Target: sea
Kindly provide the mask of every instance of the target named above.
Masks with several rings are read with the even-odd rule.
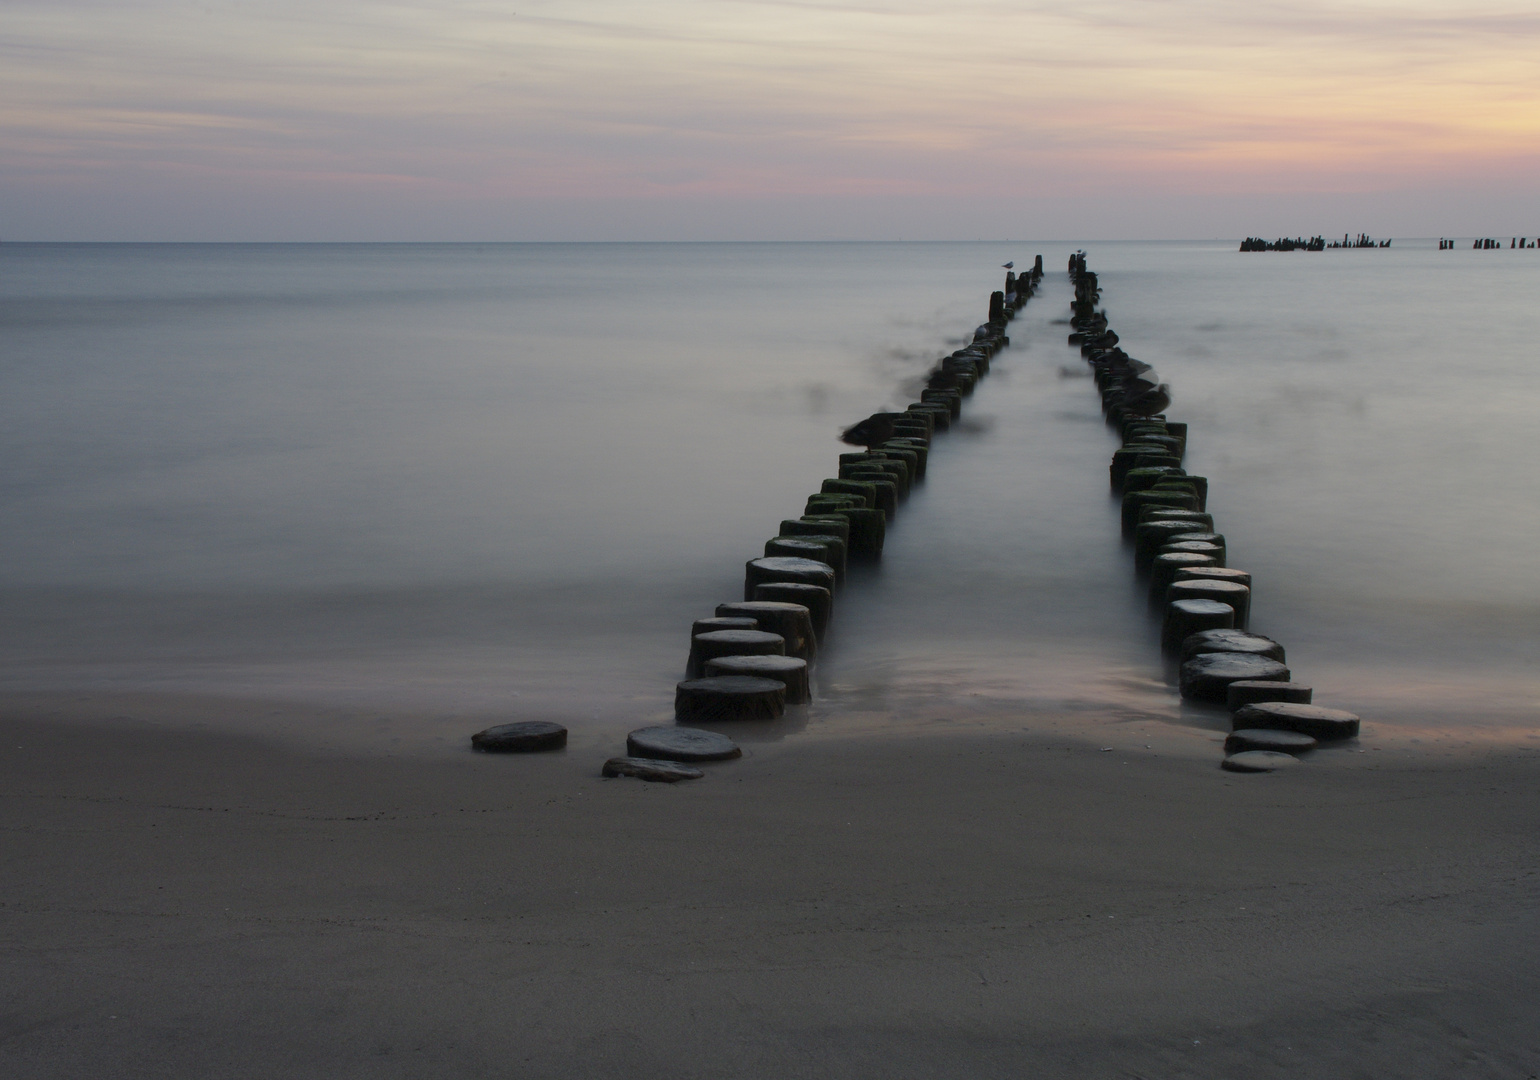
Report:
[[[1540,719],[1540,250],[1440,250],[1436,239],[1395,241],[1390,248],[1240,254],[1237,240],[1176,242],[0,245],[0,703],[29,695],[119,700],[130,719],[151,702],[194,701],[197,723],[394,753],[462,753],[478,725],[526,719],[560,720],[581,744],[614,745],[631,728],[670,721],[693,621],[742,596],[743,567],[837,468],[840,429],[879,409],[905,407],[936,360],[970,338],[1007,271],[1043,257],[1046,275],[954,429],[935,438],[927,474],[892,521],[882,562],[852,572],[812,677],[816,700],[746,738],[905,737],[949,724],[1024,728],[1067,716],[1091,731],[1134,722],[1218,731],[1224,714],[1181,702],[1109,488],[1107,466],[1116,442],[1078,349],[1068,345],[1069,253],[1083,248],[1123,346],[1173,387],[1169,417],[1189,424],[1187,470],[1210,478],[1209,506],[1235,565],[1255,578],[1252,629],[1283,642],[1294,677],[1379,731],[1534,740]]]

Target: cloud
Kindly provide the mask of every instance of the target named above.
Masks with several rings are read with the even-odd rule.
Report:
[[[1360,190],[1401,184],[1418,171],[1444,185],[1502,175],[1533,177],[1540,119],[1540,13],[1429,2],[1241,5],[1200,0],[1088,0],[1084,3],[817,3],[810,0],[577,0],[398,2],[123,2],[10,0],[0,35],[0,157],[8,183],[23,184],[4,228],[12,236],[28,207],[50,204],[47,184],[77,189],[143,175],[209,185],[283,176],[288,200],[355,182],[361,191],[415,189],[480,199],[594,199],[886,195],[982,200],[1030,190],[1036,198],[1116,197],[1150,189],[1252,192]]]

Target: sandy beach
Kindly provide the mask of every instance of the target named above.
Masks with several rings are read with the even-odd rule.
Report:
[[[0,1072],[11,1078],[116,1077],[1532,1077],[1540,1066],[1540,882],[1534,862],[1540,753],[1520,747],[1447,752],[1384,740],[1324,751],[1287,775],[1237,776],[1218,770],[1214,752],[1127,740],[1109,752],[1065,727],[753,742],[744,760],[712,767],[703,781],[672,786],[599,778],[599,748],[536,756],[341,754],[116,714],[111,699],[31,698],[9,701],[0,724],[4,950]]]

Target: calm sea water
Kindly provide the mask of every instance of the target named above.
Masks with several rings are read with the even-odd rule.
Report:
[[[1256,576],[1254,628],[1278,638],[1318,698],[1385,724],[1540,728],[1540,491],[1532,449],[1540,432],[1540,253],[1453,251],[1401,240],[1390,250],[1238,254],[1232,242],[1115,244],[331,245],[0,245],[0,442],[0,689],[155,692],[343,706],[372,718],[374,738],[460,745],[468,719],[556,717],[597,738],[668,716],[692,620],[741,595],[742,566],[835,468],[840,426],[915,397],[915,379],[982,320],[1003,261],[1043,254],[1049,274],[954,432],[936,439],[928,477],[893,525],[882,566],[854,576],[816,675],[818,703],[777,730],[808,729],[1071,710],[1093,717],[1213,724],[1175,699],[1118,525],[1105,467],[1114,444],[1077,351],[1065,345],[1068,251],[1084,245],[1123,344],[1175,387],[1171,417],[1190,423],[1188,469],[1211,477],[1210,508],[1237,564]]]

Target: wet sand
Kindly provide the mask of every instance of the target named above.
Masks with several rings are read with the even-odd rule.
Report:
[[[711,767],[705,780],[671,787],[597,776],[606,750],[587,744],[542,757],[344,753],[185,727],[185,715],[110,721],[110,702],[32,699],[0,709],[0,810],[4,827],[0,1073],[10,1078],[223,1077],[1530,1077],[1540,1070],[1540,888],[1533,851],[1540,824],[1540,752],[1518,748],[1442,753],[1385,740],[1322,753],[1285,776],[1224,774],[1211,740],[1122,739],[1112,752],[1053,725],[751,743],[745,760]]]

